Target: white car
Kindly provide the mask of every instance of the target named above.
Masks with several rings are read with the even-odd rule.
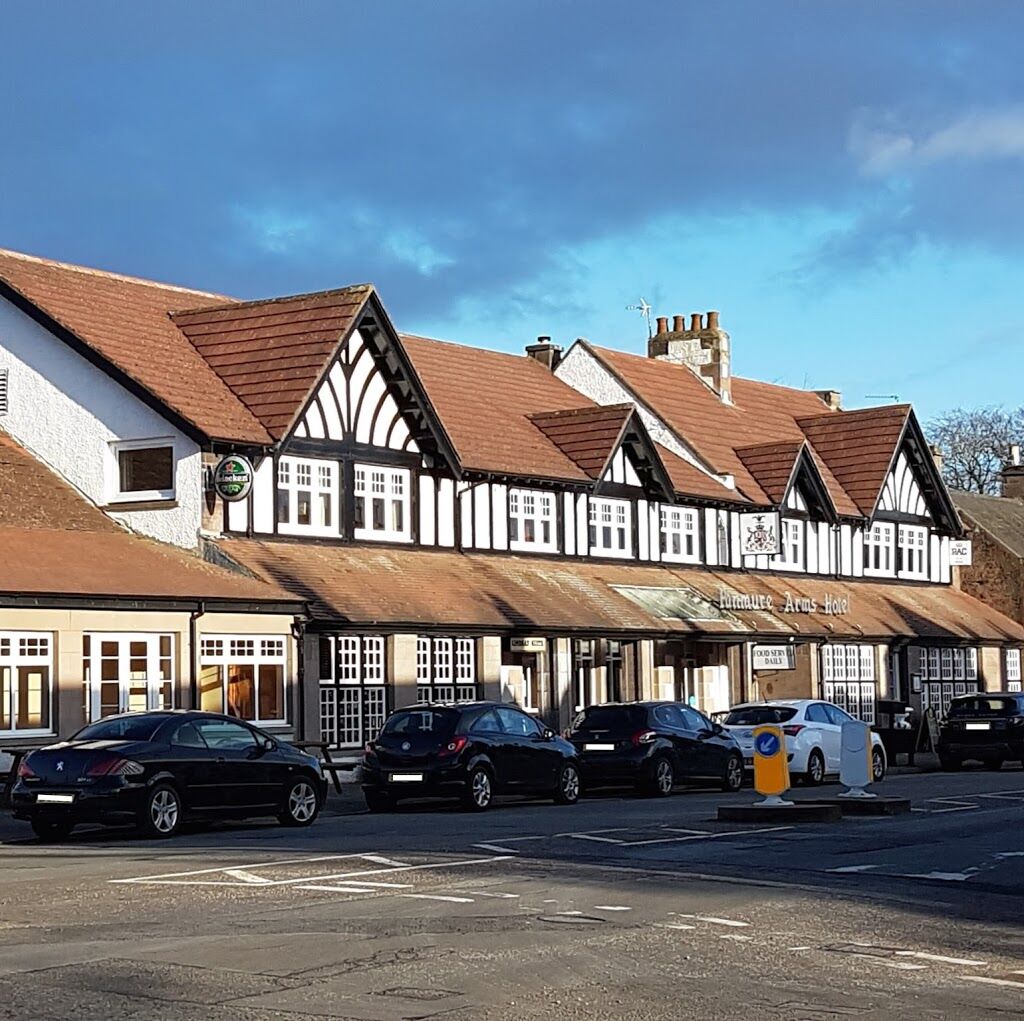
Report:
[[[744,756],[746,768],[753,769],[753,732],[759,725],[776,724],[781,726],[785,735],[791,778],[815,786],[823,782],[827,774],[838,774],[840,770],[841,738],[842,724],[854,718],[833,703],[812,699],[793,699],[746,703],[733,707],[720,723],[737,739]],[[883,780],[886,770],[886,756],[880,737],[871,732],[873,782]]]

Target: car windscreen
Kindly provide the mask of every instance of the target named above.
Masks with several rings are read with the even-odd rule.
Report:
[[[74,740],[102,740],[149,741],[162,724],[166,721],[167,717],[138,716],[140,717],[120,717],[101,720],[87,726],[74,735]]]
[[[948,713],[948,718],[962,718],[1003,716],[1008,717],[1020,714],[1020,709],[1016,699],[1008,697],[974,696],[955,700],[951,703]]]
[[[758,726],[783,723],[793,718],[797,711],[795,707],[789,706],[748,706],[732,709],[722,722],[726,726]]]
[[[591,732],[595,731],[608,732],[631,732],[646,725],[647,721],[647,709],[641,706],[594,706],[583,710],[577,717],[573,725],[573,731]]]
[[[381,732],[378,740],[385,745],[397,742],[407,741],[418,747],[437,745],[447,741],[454,733],[460,715],[456,710],[432,708],[412,708],[394,713],[387,721]]]

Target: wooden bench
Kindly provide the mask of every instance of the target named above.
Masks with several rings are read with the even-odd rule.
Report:
[[[330,745],[326,742],[320,741],[291,741],[292,746],[304,751],[316,750],[319,754],[321,768],[330,775],[336,792],[340,794],[342,789],[339,777],[339,772],[347,772],[356,768],[355,764],[335,762],[332,758]]]

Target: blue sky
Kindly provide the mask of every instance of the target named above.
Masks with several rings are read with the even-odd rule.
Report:
[[[718,2],[380,2],[44,3],[7,0],[0,46],[0,246],[252,298],[373,280],[399,329],[516,351],[539,334],[642,351],[646,327],[627,307],[643,296],[664,316],[718,308],[733,340],[734,372],[790,384],[841,389],[848,407],[879,393],[913,401],[925,419],[955,405],[1017,405],[1024,352],[1024,97],[1024,7],[1007,2]]]

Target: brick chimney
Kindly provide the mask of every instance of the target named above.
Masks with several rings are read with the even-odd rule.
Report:
[[[1021,449],[1019,444],[1011,444],[1010,449],[1010,456],[1009,461],[1004,467],[1000,475],[1002,486],[1001,496],[1009,498],[1024,499],[1024,467],[1021,463]]]
[[[837,411],[841,410],[841,392],[834,390],[816,390],[815,393],[822,401],[827,406],[830,411]]]
[[[731,403],[731,360],[729,335],[719,326],[719,311],[710,311],[705,314],[693,313],[690,318],[690,326],[686,329],[686,316],[674,315],[670,331],[667,317],[657,317],[657,333],[648,341],[648,357],[686,365],[700,378],[726,403]]]
[[[551,344],[551,336],[538,336],[536,343],[527,345],[525,350],[527,355],[541,363],[544,367],[552,371],[556,368],[560,361],[563,351],[562,347]]]

